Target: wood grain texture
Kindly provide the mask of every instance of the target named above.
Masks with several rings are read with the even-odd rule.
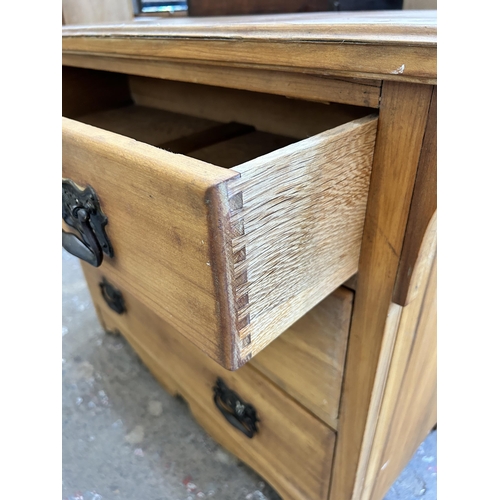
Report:
[[[225,292],[230,286],[224,282],[226,274],[221,268],[219,260],[225,246],[220,240],[223,236],[218,229],[218,205],[227,203],[217,187],[225,180],[235,176],[234,172],[179,155],[173,154],[113,133],[63,118],[63,177],[69,178],[81,186],[91,185],[97,192],[103,210],[109,221],[106,229],[115,250],[114,259],[105,258],[102,269],[122,287],[129,287],[144,300],[146,304],[186,335],[203,351],[227,365],[232,364],[230,325],[223,324],[230,313],[222,309],[233,296]]]
[[[223,167],[229,168],[254,159],[289,145],[295,143],[295,139],[285,136],[258,131],[256,131],[224,141],[190,152],[189,156]]]
[[[108,22],[131,21],[134,16],[132,0],[62,0],[62,7],[64,24],[69,25],[82,25]]]
[[[204,132],[219,124],[214,121],[147,107],[132,105],[124,107],[78,116],[78,121],[155,146],[162,146],[165,142],[183,138],[198,132]]]
[[[415,272],[415,265],[422,248],[421,244],[431,219],[434,215],[437,207],[437,88],[434,87],[419,163],[405,237],[392,301],[401,305],[407,305],[416,295],[421,282]]]
[[[396,406],[393,411],[391,424],[380,463],[379,473],[370,500],[382,500],[387,491],[416,451],[418,447],[437,422],[436,359],[436,264],[435,264],[421,311],[405,373],[401,384]],[[396,358],[393,362],[401,362]]]
[[[166,142],[158,145],[163,149],[176,153],[184,154],[211,146],[239,137],[249,134],[255,131],[254,127],[236,122],[229,122],[231,123],[217,125],[208,129],[197,132],[172,140]]]
[[[102,276],[102,271],[83,264],[84,270],[93,299],[106,330],[120,330],[151,371],[171,394],[180,394],[187,401],[194,416],[210,435],[231,452],[249,465],[277,489],[285,500],[326,500],[336,434],[251,366],[247,365],[236,372],[228,372],[202,354],[169,325],[149,310],[131,294],[123,291],[128,313],[119,316],[109,309],[101,297],[98,283]],[[246,401],[254,405],[260,419],[258,433],[250,440],[227,422],[213,403],[213,386],[217,377],[222,377],[226,384]]]
[[[213,64],[207,65],[200,61],[196,63],[168,61],[129,57],[125,59],[118,57],[97,56],[92,54],[65,54],[62,58],[63,65],[104,70],[111,70],[126,74],[217,86],[285,96],[292,98],[324,102],[332,102],[377,108],[379,103],[381,80],[371,80],[341,79],[325,75],[306,74],[281,71],[218,66]]]
[[[118,74],[105,71],[97,71],[86,69],[62,66],[62,115],[68,118],[74,118],[81,115],[124,106],[128,104],[132,104],[132,100],[126,75]]]
[[[346,348],[351,316],[353,293],[345,288],[340,287],[295,323],[250,361],[250,365],[256,368],[332,428],[336,429],[338,409],[342,382]]]
[[[416,264],[418,273],[422,275],[423,285],[410,305],[401,308],[401,317],[397,331],[397,335],[382,403],[376,424],[376,431],[371,450],[366,477],[361,478],[362,488],[361,500],[381,500],[385,493],[404,467],[436,421],[436,306],[435,302],[436,284],[435,267],[436,241],[433,235],[437,227],[433,223],[428,229],[425,240],[429,240],[434,243],[430,246],[424,243],[425,248]]]
[[[154,18],[128,23],[115,24],[111,23],[92,26],[65,27],[62,32],[64,37],[89,36],[110,36],[135,37],[146,36],[155,37],[209,39],[214,37],[230,39],[239,38],[245,41],[259,39],[272,41],[287,40],[294,42],[302,41],[329,42],[361,42],[369,44],[392,43],[436,46],[437,18],[435,11],[414,12],[392,11],[366,11],[364,12],[335,12],[240,16],[229,16],[198,19],[194,18],[164,19]]]
[[[359,458],[359,462],[360,466],[357,473],[352,495],[352,499],[359,499],[361,490],[364,486],[365,474],[365,470],[370,464],[370,460],[377,428],[379,412],[383,400],[385,387],[387,382],[391,359],[397,335],[399,323],[401,317],[402,307],[396,304],[390,304],[384,331],[383,340],[378,357],[378,361],[367,419],[367,423],[364,431],[363,440],[363,444]]]
[[[330,500],[351,500],[357,473],[362,475],[367,463],[359,463],[362,447],[371,448],[371,443],[363,442],[368,415],[379,413],[369,409],[381,351],[408,215],[432,91],[430,86],[391,82],[384,82],[383,87],[371,183],[359,265],[356,297],[347,356],[345,379],[340,411],[339,434],[334,465]]]
[[[316,72],[353,77],[436,83],[436,15],[434,11],[352,12],[289,15],[212,18],[183,18],[87,27],[63,27],[63,53],[68,54],[99,54],[106,57],[140,58],[193,63],[200,61],[224,66],[298,72]]]
[[[223,122],[234,121],[251,125],[260,131],[303,139],[366,115],[372,110],[342,105],[307,102],[283,97],[244,91],[146,78],[130,77],[129,81],[133,98],[136,104],[157,108]]]
[[[241,175],[227,183],[230,200],[234,270],[233,280],[236,285],[237,323],[243,346],[241,360],[253,356],[356,272],[357,267],[376,132],[377,118],[370,116],[349,123],[287,147],[232,169]]]
[[[63,54],[63,65],[113,71],[134,75],[210,85],[286,96],[291,98],[325,102],[332,102],[378,108],[381,84],[380,80],[339,79],[330,76],[257,69],[237,68],[228,68],[211,64],[168,61],[158,61],[154,59],[124,59],[120,57],[110,57],[87,54]]]
[[[93,185],[110,222],[108,233],[115,249],[115,258],[105,260],[104,267],[111,277],[138,296],[154,311],[194,342],[204,352],[227,368],[236,370],[261,350],[356,271],[375,139],[376,119],[372,115],[258,157],[293,140],[257,131],[189,154],[228,166],[247,158],[259,157],[228,171],[181,155],[175,155],[100,129],[68,120],[64,121],[63,150],[63,175],[82,186]],[[162,142],[171,129],[164,123],[156,140]],[[237,183],[225,183],[230,179],[242,176]]]

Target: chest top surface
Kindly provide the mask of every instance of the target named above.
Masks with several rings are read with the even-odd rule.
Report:
[[[138,61],[174,61],[260,69],[274,69],[291,72],[406,81],[435,84],[436,79],[437,21],[436,11],[374,11],[370,12],[342,12],[197,18],[138,18],[132,22],[83,26],[67,26],[63,28],[62,50],[64,55],[116,58]]]

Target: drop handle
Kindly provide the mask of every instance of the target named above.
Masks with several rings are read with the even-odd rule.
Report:
[[[250,404],[243,401],[239,395],[227,387],[227,386],[221,378],[217,378],[215,386],[213,388],[214,394],[213,399],[216,406],[229,423],[248,437],[251,438],[258,432],[257,423],[259,421],[255,408]]]
[[[83,189],[68,179],[62,179],[62,217],[66,224],[73,229],[75,233],[62,230],[62,245],[68,252],[95,267],[99,267],[103,260],[103,254],[113,257],[114,253],[111,243],[105,231],[105,226],[109,220],[101,210],[99,200],[95,191],[90,185]]]
[[[83,236],[82,240],[75,234],[62,230],[62,245],[64,249],[73,255],[85,261],[93,266],[98,267],[101,265],[103,258],[103,253],[98,241],[90,225],[88,212],[84,209],[79,209],[77,216]]]

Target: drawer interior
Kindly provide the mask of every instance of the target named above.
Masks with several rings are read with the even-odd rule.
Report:
[[[85,69],[64,67],[63,72],[63,86],[70,95],[69,104],[63,103],[63,115],[102,129],[117,133],[174,153],[178,153],[222,167],[231,168],[311,136],[371,113],[372,109],[329,103],[310,102],[272,95],[186,83],[117,74]],[[76,98],[87,105],[71,104]]]

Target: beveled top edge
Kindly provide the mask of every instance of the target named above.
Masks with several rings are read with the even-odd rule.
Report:
[[[63,27],[63,37],[141,38],[176,39],[229,40],[234,39],[241,40],[279,41],[292,43],[311,42],[337,43],[342,42],[373,44],[392,44],[437,46],[437,10],[404,11],[335,12],[242,16],[214,17],[151,18],[141,17],[129,22],[81,26],[77,25]]]

